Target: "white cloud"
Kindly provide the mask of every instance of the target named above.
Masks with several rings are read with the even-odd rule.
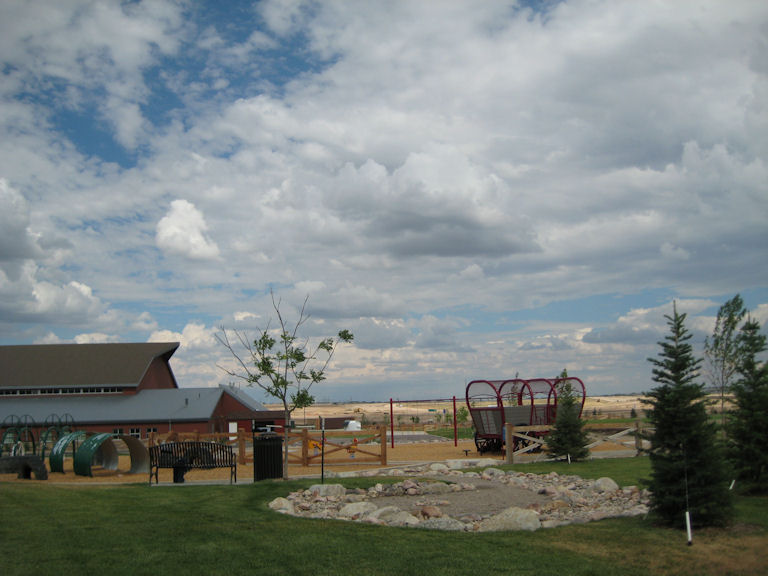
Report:
[[[30,230],[30,210],[28,202],[20,192],[12,187],[5,178],[0,178],[0,265],[8,272],[15,261],[17,265],[19,261],[32,258],[41,255],[41,251],[38,245],[39,236]]]
[[[184,346],[185,350],[192,351],[202,349],[209,349],[217,344],[214,334],[216,329],[207,327],[203,324],[195,323],[190,323],[184,326],[182,333],[180,333],[169,330],[160,330],[152,332],[148,340],[150,342],[161,342],[178,341]]]
[[[139,314],[137,317],[133,318],[130,324],[130,329],[143,332],[148,332],[157,329],[157,322],[150,313],[145,311]]]
[[[219,257],[219,247],[205,234],[208,228],[203,215],[191,202],[182,199],[171,202],[170,211],[157,223],[156,236],[157,246],[166,253],[183,256],[192,259],[210,259]]]
[[[80,113],[92,104],[116,131],[116,139],[127,148],[134,149],[138,142],[142,119],[139,105],[145,102],[148,91],[143,78],[143,69],[157,61],[158,55],[175,53],[179,45],[178,33],[181,22],[178,4],[164,0],[127,5],[91,2],[83,0],[63,4],[59,2],[42,0],[34,3],[14,1],[4,2],[0,27],[0,51],[14,76],[31,87],[49,88],[60,84],[65,90],[50,89],[58,105]],[[107,93],[107,98],[94,97],[94,93]]]
[[[120,341],[113,336],[107,334],[101,333],[90,333],[88,334],[82,334],[78,335],[74,338],[74,342],[78,344],[84,344],[105,343],[116,342]]]
[[[252,320],[257,320],[260,316],[251,312],[245,311],[238,311],[233,314],[234,321],[238,323],[247,321]]]

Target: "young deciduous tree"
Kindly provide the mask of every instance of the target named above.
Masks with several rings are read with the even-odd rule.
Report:
[[[568,379],[567,371],[563,370],[558,380],[557,401],[557,409],[554,426],[546,440],[549,451],[555,457],[567,457],[574,462],[588,457],[590,451],[587,447],[589,440],[582,421],[580,417],[581,403],[575,396],[571,383]]]
[[[705,339],[704,348],[709,378],[713,386],[720,394],[720,409],[722,424],[725,425],[725,396],[729,391],[737,370],[738,356],[737,338],[739,325],[747,313],[742,298],[738,294],[720,307],[712,335]]]
[[[269,322],[264,329],[259,329],[258,339],[251,341],[245,333],[233,329],[235,342],[231,339],[227,330],[223,328],[216,336],[218,341],[228,349],[238,363],[242,372],[219,366],[229,375],[244,380],[250,385],[256,385],[270,395],[280,400],[283,406],[285,422],[284,431],[283,478],[288,479],[288,428],[293,410],[308,407],[314,403],[314,397],[309,393],[312,385],[325,380],[325,372],[339,343],[353,342],[353,334],[347,330],[338,331],[337,339],[325,338],[313,343],[307,338],[299,338],[299,329],[311,318],[306,311],[308,296],[301,307],[297,321],[293,325],[286,321],[280,310],[281,302],[272,295],[272,303],[279,325],[273,329]],[[235,349],[237,344],[244,350]]]
[[[739,350],[739,360],[737,364],[738,378],[732,387],[736,409],[729,421],[729,456],[738,477],[746,482],[750,489],[762,491],[768,490],[768,362],[758,359],[768,347],[765,335],[760,333],[760,323],[748,318],[737,337],[737,346]]]
[[[685,314],[678,314],[675,303],[672,316],[665,315],[671,333],[658,343],[661,348],[658,358],[648,358],[653,365],[653,381],[659,384],[647,394],[649,400],[643,401],[651,407],[647,411],[650,424],[654,429],[649,453],[652,470],[650,483],[652,511],[662,523],[675,526],[683,526],[686,510],[690,511],[692,524],[700,526],[725,524],[733,514],[722,451],[718,444],[715,425],[708,419],[704,386],[697,383],[698,371],[701,360],[694,357],[690,341],[691,335],[685,328]]]

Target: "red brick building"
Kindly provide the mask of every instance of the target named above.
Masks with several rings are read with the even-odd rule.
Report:
[[[40,430],[64,422],[79,430],[120,433],[144,438],[151,432],[228,432],[242,428],[250,432],[253,420],[259,426],[283,423],[282,413],[269,411],[254,397],[252,389],[227,386],[204,388],[179,388],[169,362],[180,343],[113,343],[109,344],[79,344],[0,346],[0,427],[24,425]]]

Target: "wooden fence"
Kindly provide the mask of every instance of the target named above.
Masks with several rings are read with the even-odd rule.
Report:
[[[618,442],[630,449],[634,449],[638,454],[642,448],[642,440],[648,429],[643,426],[641,420],[637,420],[633,423],[629,424],[601,423],[586,423],[583,428],[589,432],[614,432],[601,437],[586,446],[591,449],[608,442]],[[505,434],[507,439],[516,438],[522,441],[518,450],[506,450],[506,463],[513,463],[515,455],[520,455],[538,449],[546,448],[546,435],[554,427],[550,425],[526,426],[514,426],[510,424],[505,424],[506,430]],[[621,441],[622,437],[635,434],[631,442]]]
[[[355,431],[325,431],[325,449],[323,454],[322,432],[318,430],[303,429],[298,431],[289,431],[288,438],[288,458],[289,464],[297,464],[305,467],[320,465],[324,458],[325,465],[372,463],[387,465],[386,426],[380,426],[374,429]]]
[[[387,465],[386,425],[374,429],[357,431],[325,431],[325,465],[372,463]],[[236,446],[238,464],[242,465],[253,462],[252,442],[252,435],[239,428],[238,432],[210,433],[191,432],[187,433],[172,432],[167,434],[150,433],[147,442],[148,447],[166,442],[197,441],[214,442]],[[303,466],[319,466],[323,457],[322,450],[322,434],[320,430],[301,429],[288,431],[288,463]],[[282,432],[276,433],[282,438]]]

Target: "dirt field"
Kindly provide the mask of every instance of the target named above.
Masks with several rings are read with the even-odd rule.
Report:
[[[338,403],[316,404],[304,410],[298,410],[293,413],[294,420],[300,423],[304,421],[313,422],[320,416],[325,418],[344,417],[370,423],[383,423],[390,413],[390,402],[374,402],[372,403]],[[583,412],[585,417],[592,418],[615,416],[624,413],[627,417],[634,408],[638,414],[643,410],[642,396],[632,395],[587,397]],[[422,424],[426,420],[433,419],[439,414],[453,412],[453,402],[423,402],[415,403],[394,401],[392,409],[396,423],[407,424],[412,416],[419,417]],[[456,409],[467,405],[464,397],[456,396]],[[274,404],[266,404],[270,410],[280,410],[282,405]]]

